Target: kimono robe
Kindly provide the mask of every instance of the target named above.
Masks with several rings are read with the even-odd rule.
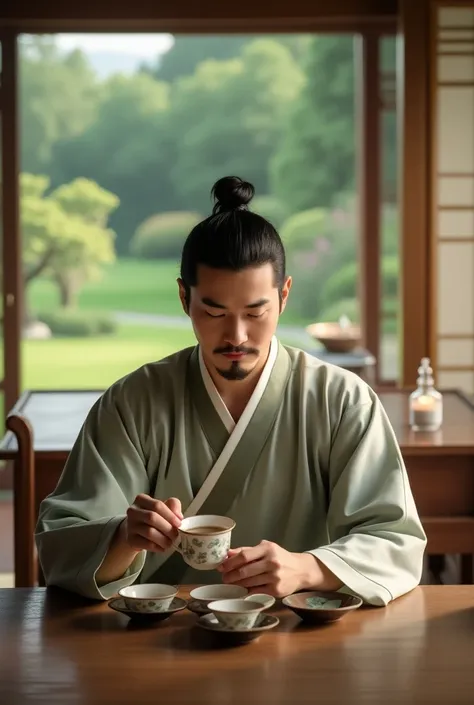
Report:
[[[180,351],[165,359],[145,365],[112,385],[93,406],[73,447],[55,491],[42,502],[36,532],[37,550],[48,586],[54,584],[92,598],[107,599],[123,587],[138,582],[198,584],[220,582],[221,576],[215,571],[198,571],[186,565],[178,552],[148,553],[142,550],[121,578],[107,585],[98,584],[95,576],[108,550],[109,543],[137,494],[145,493],[162,500],[177,496],[185,512],[231,436],[237,432],[235,447],[223,472],[198,513],[230,516],[237,523],[232,535],[232,547],[255,545],[265,538],[292,552],[311,552],[343,582],[345,590],[375,605],[383,605],[414,588],[420,582],[426,537],[417,513],[400,450],[386,413],[374,391],[356,375],[321,361],[297,349],[282,345],[274,338],[265,368],[241,419],[235,424],[214,386],[202,360],[198,346]]]

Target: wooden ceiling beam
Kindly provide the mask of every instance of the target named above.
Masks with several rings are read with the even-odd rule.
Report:
[[[136,0],[132,3],[121,0],[85,0],[65,4],[62,0],[4,0],[0,13],[0,27],[11,27],[21,31],[118,31],[229,32],[292,31],[345,31],[352,31],[375,25],[388,30],[395,28],[398,6],[397,0],[312,0],[294,0],[290,3],[285,0],[241,0],[235,3],[225,3],[220,0],[166,0],[158,3],[154,0]]]

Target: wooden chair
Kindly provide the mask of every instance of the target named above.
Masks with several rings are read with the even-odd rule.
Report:
[[[71,449],[90,408],[102,394],[102,390],[25,390],[10,411],[6,420],[6,433],[0,441],[0,459],[13,464],[14,509],[15,585],[21,586],[44,585],[44,580],[38,564],[34,539],[34,532],[41,501],[55,489]]]
[[[14,465],[14,545],[15,567],[15,587],[33,587],[39,583],[44,584],[38,564],[34,535],[36,522],[35,487],[35,463],[33,445],[33,430],[28,420],[20,414],[12,412],[6,417],[6,428],[14,434],[18,445],[18,451],[13,461]]]

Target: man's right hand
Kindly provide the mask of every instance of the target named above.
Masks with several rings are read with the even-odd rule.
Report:
[[[132,550],[139,551],[144,550],[152,552],[163,552],[171,548],[173,542],[177,537],[177,531],[183,518],[180,499],[170,498],[164,502],[143,494],[136,496],[134,503],[127,509],[127,516],[121,527],[123,537],[126,543]]]

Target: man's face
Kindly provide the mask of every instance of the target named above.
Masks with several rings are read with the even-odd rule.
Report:
[[[198,267],[197,285],[191,289],[190,305],[187,311],[184,286],[179,282],[181,299],[185,312],[189,314],[208,369],[217,371],[226,380],[243,380],[254,371],[261,370],[267,358],[270,344],[276,329],[279,316],[285,307],[291,284],[291,278],[287,278],[280,298],[274,282],[274,269],[269,263],[259,267],[250,267],[238,272],[214,269],[202,265]]]

